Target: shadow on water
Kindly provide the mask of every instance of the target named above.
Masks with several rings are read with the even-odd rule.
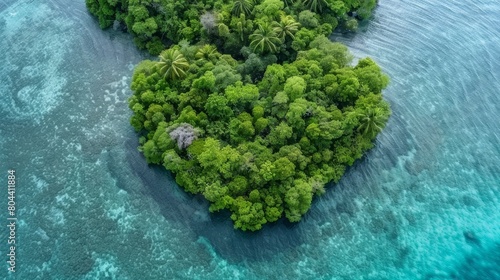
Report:
[[[168,221],[176,223],[195,232],[197,236],[205,237],[211,244],[216,252],[225,259],[235,262],[246,260],[256,260],[265,259],[283,251],[295,248],[303,243],[300,231],[301,227],[282,220],[271,225],[267,225],[261,230],[257,232],[244,232],[234,229],[228,212],[224,212],[212,214],[208,212],[208,202],[200,195],[191,195],[186,193],[178,187],[170,173],[160,166],[148,166],[143,156],[137,149],[138,143],[134,138],[126,142],[127,160],[131,170],[140,178],[144,187],[158,204],[162,214]]]
[[[337,185],[330,183],[324,196],[314,199],[311,209],[304,217],[300,223],[293,224],[283,219],[275,223],[267,225],[261,230],[257,232],[243,232],[235,229],[227,211],[213,214],[208,213],[209,203],[200,195],[192,195],[185,192],[177,185],[171,173],[167,171],[161,166],[147,164],[143,156],[137,149],[138,143],[137,138],[131,137],[126,143],[127,162],[137,177],[141,179],[145,195],[150,195],[157,203],[165,219],[191,231],[197,236],[206,238],[217,254],[230,262],[255,261],[269,259],[273,256],[283,251],[294,250],[306,242],[310,243],[311,235],[325,234],[342,238],[349,238],[354,233],[345,225],[344,216],[356,216],[359,209],[351,199],[361,192],[371,191],[367,189],[353,189],[352,185],[364,186],[360,180],[364,182],[368,173],[364,170],[372,157],[376,159],[380,153],[386,153],[384,143],[377,143],[376,147],[368,152],[369,156],[357,161],[346,173],[343,180]],[[408,148],[406,144],[397,149],[393,149],[391,153],[394,157],[390,163],[381,164],[378,168],[385,169],[390,168],[396,163],[397,155],[407,152]],[[392,142],[397,140],[393,138],[381,140]]]
[[[370,161],[376,161],[377,170],[387,170],[397,164],[398,157],[409,152],[411,145],[411,135],[402,124],[404,121],[395,114],[390,120],[384,133],[380,135],[374,148],[347,170],[340,184],[329,184],[325,195],[319,198],[314,199],[310,210],[299,223],[295,224],[290,223],[284,219],[266,226],[258,232],[243,232],[235,229],[227,211],[213,214],[208,212],[209,203],[200,195],[192,195],[185,192],[176,184],[173,175],[161,166],[147,164],[142,154],[137,150],[138,142],[136,135],[127,140],[125,149],[128,163],[135,176],[141,179],[145,195],[150,195],[157,203],[165,219],[191,231],[197,236],[206,238],[217,253],[226,260],[236,262],[268,259],[272,256],[284,251],[297,249],[302,244],[311,242],[311,235],[332,235],[342,238],[349,238],[353,233],[345,224],[346,215],[352,217],[360,210],[351,199],[362,192],[373,192],[369,188],[353,189],[351,185],[364,186],[370,172],[364,169],[370,165]],[[134,189],[125,191],[138,191]],[[124,186],[128,184],[119,184]]]

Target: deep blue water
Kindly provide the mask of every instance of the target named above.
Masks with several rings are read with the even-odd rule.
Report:
[[[208,215],[206,202],[200,197],[187,195],[177,187],[170,174],[158,167],[148,167],[136,149],[137,137],[128,123],[130,115],[126,101],[130,93],[129,84],[133,66],[147,56],[136,49],[128,35],[111,30],[101,31],[96,22],[86,11],[83,0],[0,0],[0,175],[0,183],[6,187],[7,168],[15,168],[18,178],[17,273],[8,276],[6,263],[0,270],[0,278],[21,279],[500,279],[500,3],[496,0],[430,1],[381,0],[373,19],[356,35],[333,34],[332,39],[344,42],[358,58],[371,56],[392,79],[384,94],[394,110],[391,119],[372,150],[349,170],[339,184],[330,187],[299,224],[275,223],[254,234],[234,231],[226,214]],[[6,258],[8,232],[5,228],[0,233],[0,253]],[[7,209],[7,190],[0,197],[0,209]],[[7,210],[0,210],[0,220],[6,224]]]

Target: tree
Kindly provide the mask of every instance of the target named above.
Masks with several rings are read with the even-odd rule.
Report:
[[[229,130],[232,142],[235,143],[239,143],[251,138],[254,134],[255,130],[251,121],[242,121],[238,119],[232,119],[230,122],[229,126]]]
[[[206,138],[204,145],[204,151],[198,156],[198,160],[200,164],[203,168],[208,169],[212,171],[214,170],[218,170],[219,168],[227,159],[223,153],[221,153],[220,145],[220,141],[212,138]]]
[[[305,11],[300,12],[298,18],[300,23],[303,27],[311,29],[315,28],[319,26],[319,18],[317,14],[308,10],[303,10]]]
[[[110,1],[88,0],[86,0],[86,5],[90,12],[94,15],[98,17],[99,24],[102,29],[107,28],[112,25],[115,19],[116,7],[116,3],[110,3]]]
[[[375,137],[384,127],[388,116],[383,112],[381,108],[368,108],[363,112],[359,114],[360,120],[360,125],[358,128],[358,132],[360,132],[365,136],[371,139]]]
[[[216,46],[206,44],[201,47],[198,50],[195,55],[195,58],[198,60],[205,61],[209,61],[213,63],[216,63],[217,59],[222,55],[218,52]]]
[[[284,87],[284,91],[288,96],[291,101],[293,101],[299,98],[303,97],[304,94],[306,89],[307,84],[305,80],[301,77],[297,76],[294,76],[287,79]]]
[[[150,140],[146,142],[142,148],[142,150],[145,156],[148,163],[152,163],[156,164],[160,163],[161,159],[161,152],[156,145],[153,140]]]
[[[227,106],[228,102],[227,98],[225,96],[212,94],[208,98],[205,104],[205,110],[207,114],[211,119],[216,120],[221,119],[219,120],[224,120],[232,116],[233,112],[231,108]]]
[[[237,196],[245,194],[248,189],[248,180],[244,177],[240,175],[237,175],[228,185],[228,189],[232,196]]]
[[[300,0],[283,0],[285,6],[288,7],[293,6],[296,2],[300,2]]]
[[[266,207],[265,212],[265,217],[268,223],[269,222],[274,222],[278,220],[282,215],[283,210],[282,207]]]
[[[278,156],[287,158],[293,163],[301,170],[305,169],[310,160],[308,157],[304,156],[300,148],[297,144],[293,145],[290,145],[281,147],[279,151]]]
[[[140,35],[148,37],[152,37],[155,32],[157,31],[158,27],[158,26],[154,18],[147,18],[146,20],[142,21],[136,21],[132,27],[132,30],[138,35]]]
[[[220,91],[242,79],[241,75],[237,71],[234,66],[233,66],[228,62],[224,60],[220,59],[212,70],[212,71],[216,78],[215,83],[215,90]]]
[[[282,11],[284,7],[284,4],[282,0],[263,0],[260,4],[255,7],[254,12],[254,13],[257,18],[270,20],[277,19],[279,15]]]
[[[368,58],[364,58],[359,61],[354,70],[360,83],[367,86],[369,90],[369,92],[377,94],[379,93],[388,85],[389,79],[387,76],[382,73],[380,68],[372,59]]]
[[[182,123],[174,129],[172,129],[169,133],[169,137],[170,135],[171,139],[176,141],[179,149],[184,149],[188,147],[192,144],[192,142],[198,138],[198,131],[191,125],[187,123]]]
[[[308,112],[309,106],[308,102],[305,99],[299,98],[290,104],[288,112],[286,113],[286,117],[287,123],[297,131],[303,131],[303,130],[305,126],[305,122],[304,118]]]
[[[188,62],[182,53],[176,49],[171,48],[164,51],[159,56],[160,60],[158,63],[159,70],[165,79],[169,79],[174,80],[182,78],[186,76],[186,70],[190,67]]]
[[[173,172],[175,172],[182,171],[184,167],[185,163],[185,161],[179,156],[175,150],[171,149],[164,152],[163,157],[163,164],[165,168]]]
[[[197,79],[193,80],[192,85],[192,89],[197,89],[202,91],[213,92],[215,87],[216,79],[216,78],[212,71],[206,71],[204,75]]]
[[[221,199],[228,192],[228,188],[224,186],[222,186],[220,181],[216,181],[211,183],[205,188],[203,194],[207,200],[214,203]]]
[[[234,15],[239,16],[240,16],[240,14],[248,15],[251,14],[252,8],[253,10],[254,1],[252,0],[235,0],[233,5],[232,12]]]
[[[297,32],[291,46],[293,50],[298,51],[306,50],[310,43],[317,37],[317,33],[314,31],[307,28],[302,27]]]
[[[238,69],[243,75],[249,75],[252,79],[252,81],[261,80],[264,72],[267,66],[277,61],[277,57],[273,54],[269,54],[264,56],[254,53],[250,53],[245,61]]]
[[[348,66],[352,62],[353,56],[349,54],[349,52],[346,46],[342,44],[338,43],[333,43],[325,36],[321,35],[313,38],[309,46],[312,49],[318,49],[322,53],[323,57],[332,56],[335,60],[335,64],[340,68]]]
[[[267,161],[263,163],[260,167],[259,171],[259,175],[266,181],[270,181],[274,179],[275,175],[274,170],[275,170],[275,166],[271,161],[267,160]]]
[[[300,26],[301,25],[297,22],[295,20],[292,16],[288,15],[284,15],[282,14],[280,18],[280,22],[273,22],[273,29],[276,34],[283,40],[284,40],[287,35],[293,39],[295,34]]]
[[[282,42],[281,40],[271,26],[267,24],[259,24],[257,30],[250,36],[251,42],[250,46],[252,47],[254,51],[258,51],[262,53],[269,52],[274,53],[278,51],[278,49]]]
[[[328,2],[327,4],[326,0],[304,0],[303,4],[310,10],[314,12],[322,12],[324,6],[327,6]]]
[[[267,222],[263,209],[262,203],[253,203],[244,199],[242,196],[236,198],[233,204],[233,213],[230,218],[234,221],[234,227],[242,229],[243,231],[250,230],[254,231],[261,229],[263,224]]]
[[[371,16],[372,11],[375,7],[377,2],[376,0],[361,0],[360,2],[360,6],[357,10],[357,14],[360,19],[366,19]]]
[[[275,170],[274,168],[275,178],[277,180],[284,180],[294,175],[295,171],[295,166],[287,157],[283,157],[278,159],[274,162]]]
[[[242,42],[246,41],[246,35],[252,32],[254,28],[253,27],[254,25],[252,20],[246,18],[245,14],[240,14],[238,18],[234,16],[231,18],[230,27],[231,27],[233,31],[239,35],[239,40]]]
[[[286,205],[285,212],[286,216],[291,222],[295,222],[299,221],[302,215],[306,213],[309,208],[312,201],[312,192],[313,190],[311,184],[303,180],[299,179],[294,181],[293,186],[286,192],[285,199]]]
[[[279,118],[283,118],[285,115],[288,109],[289,98],[287,94],[283,91],[281,91],[276,94],[272,100],[272,106],[271,113],[275,115]]]
[[[265,118],[261,117],[256,120],[254,125],[256,132],[257,133],[259,134],[263,132],[266,127],[267,129],[269,122],[269,120]]]
[[[339,0],[335,1],[331,1],[333,2],[329,5],[329,8],[333,11],[336,16],[340,18],[346,14],[349,10],[349,8],[345,5],[344,1],[340,1]],[[312,1],[316,1],[314,0],[309,0]]]
[[[217,22],[216,17],[213,12],[211,12],[207,11],[200,16],[200,23],[207,32],[208,33],[214,33],[217,27],[216,20]]]
[[[227,87],[225,91],[225,96],[230,104],[237,110],[241,111],[247,108],[254,102],[259,98],[259,91],[256,85],[250,84],[244,84],[240,82],[236,82],[235,84]]]
[[[283,89],[287,74],[283,66],[278,64],[272,64],[267,67],[262,80],[258,85],[261,91],[271,95],[275,94]]]
[[[358,28],[358,21],[354,18],[349,18],[345,23],[345,29],[351,32],[356,32]]]
[[[292,137],[293,132],[292,128],[285,123],[286,122],[281,122],[275,129],[271,131],[267,138],[272,146],[280,147],[286,143],[288,139]]]
[[[358,89],[359,91],[360,84],[355,73],[350,69],[341,69],[337,75],[337,79],[339,82],[339,87],[337,92],[339,93],[338,99],[342,102],[350,103],[356,100],[359,94]]]

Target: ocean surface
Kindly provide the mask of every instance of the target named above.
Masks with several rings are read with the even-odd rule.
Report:
[[[315,200],[309,214],[298,224],[281,222],[267,226],[257,234],[234,231],[227,214],[209,214],[205,199],[183,193],[168,172],[159,167],[148,167],[137,148],[137,137],[128,122],[131,113],[127,106],[130,78],[135,64],[149,56],[135,48],[129,35],[110,29],[103,32],[86,10],[84,0],[0,0],[0,184],[0,222],[7,225],[7,169],[14,168],[17,176],[17,231],[16,272],[8,274],[6,261],[8,228],[0,230],[0,279],[361,279],[500,279],[500,2],[496,0],[437,1],[381,0],[372,20],[362,25],[358,34],[333,34],[332,39],[346,44],[357,58],[369,56],[379,63],[392,80],[384,94],[394,110],[385,130],[377,137],[376,146],[351,168],[338,184],[330,186],[326,194]]]

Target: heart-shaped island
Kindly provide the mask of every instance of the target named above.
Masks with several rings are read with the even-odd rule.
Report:
[[[131,87],[134,93],[128,102],[133,112],[131,123],[140,134],[140,148],[149,163],[160,164],[175,174],[176,182],[190,193],[201,194],[211,203],[210,211],[229,210],[235,227],[244,230],[259,230],[266,222],[274,222],[284,215],[292,222],[299,221],[310,207],[313,196],[322,194],[326,183],[339,180],[348,167],[373,145],[372,141],[385,125],[390,114],[389,104],[382,99],[381,92],[388,84],[388,79],[373,60],[365,58],[352,65],[352,57],[344,45],[332,42],[327,38],[336,28],[343,32],[356,31],[359,22],[369,18],[377,0],[294,1],[289,0],[179,1],[170,0],[116,1],[85,0],[90,12],[97,16],[101,27],[128,30],[139,47],[159,56],[159,61],[144,60],[135,69]]]
[[[134,113],[131,122],[137,131],[145,131],[140,147],[149,163],[161,164],[174,173],[177,183],[191,193],[200,193],[211,202],[210,211],[229,209],[236,228],[257,230],[267,222],[274,222],[284,214],[292,222],[298,221],[309,208],[314,194],[323,194],[325,184],[331,181],[338,181],[348,166],[361,157],[366,150],[372,147],[372,140],[383,127],[390,113],[388,104],[382,99],[381,92],[389,80],[370,58],[360,60],[355,67],[349,66],[351,58],[345,45],[330,42],[325,36],[318,36],[309,45],[309,50],[299,52],[294,62],[268,65],[262,77],[256,70],[242,77],[242,68],[261,63],[262,58],[250,54],[245,63],[240,63],[228,55],[221,55],[214,46],[174,46],[160,54],[160,62],[144,61],[135,69],[132,84],[134,94],[130,99],[130,107]]]

